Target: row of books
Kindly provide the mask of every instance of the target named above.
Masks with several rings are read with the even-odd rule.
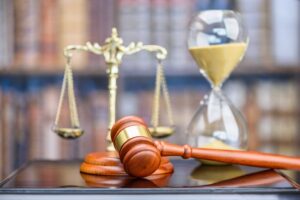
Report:
[[[240,0],[242,1],[238,1],[237,9],[243,14],[244,21],[249,33],[250,41],[248,50],[244,61],[256,65],[262,64],[266,66],[275,65],[284,67],[299,66],[300,41],[298,36],[299,34],[299,22],[300,18],[299,11],[300,1],[290,0],[283,2],[279,0],[271,1],[265,1],[255,0],[250,2]]]
[[[23,68],[26,70],[35,70],[39,67],[49,70],[53,70],[62,69],[64,65],[63,49],[68,45],[75,44],[83,45],[89,41],[102,43],[111,33],[111,28],[115,25],[114,18],[115,1],[95,0],[88,1],[82,0],[66,0],[62,1],[56,0],[16,0],[12,1],[8,0],[2,0],[0,5],[0,19],[1,25],[0,30],[2,42],[0,44],[0,67],[10,67]],[[103,61],[99,56],[97,57],[83,53],[74,55],[74,67],[99,66]]]
[[[106,89],[99,89],[98,82],[83,82],[84,84],[76,92],[81,127],[85,130],[85,134],[77,140],[65,140],[61,138],[52,131],[60,90],[60,84],[46,84],[38,87],[33,83],[27,87],[27,91],[6,83],[1,83],[0,102],[1,107],[0,124],[0,167],[1,177],[7,176],[12,170],[18,167],[27,160],[36,159],[70,159],[83,158],[85,154],[94,151],[104,151],[106,146],[105,138],[107,133],[108,111],[108,94]],[[298,124],[300,116],[299,112],[294,112],[297,108],[298,96],[289,93],[300,94],[293,81],[283,82],[269,85],[268,81],[251,85],[236,80],[225,83],[224,92],[228,97],[244,114],[248,123],[249,131],[249,149],[259,149],[268,143],[273,142],[286,144],[296,140],[300,128]],[[208,91],[193,87],[172,89],[170,93],[174,119],[176,126],[176,133],[166,140],[183,145],[186,141],[186,131],[188,124],[200,101]],[[127,115],[137,115],[143,117],[148,124],[150,122],[153,102],[153,90],[122,91],[118,96],[118,118]],[[63,105],[63,111],[59,123],[60,127],[70,127],[67,97]],[[161,101],[160,123],[165,126],[169,125],[165,110],[164,102]],[[280,99],[286,98],[288,94],[289,98],[284,101],[273,102],[275,107],[263,104],[261,98]],[[260,90],[266,86],[271,87],[262,95]],[[271,111],[276,110],[275,116]],[[264,151],[273,151],[265,148]],[[282,113],[276,109],[281,108]]]
[[[272,143],[283,143],[288,144],[289,141],[295,141],[294,139],[298,137],[297,133],[299,129],[298,121],[300,116],[300,112],[298,104],[300,92],[298,87],[299,83],[298,80],[291,79],[289,80],[284,80],[278,81],[273,80],[257,81],[251,84],[239,81],[226,84],[224,88],[228,97],[232,100],[233,104],[238,106],[239,109],[242,110],[246,118],[248,124],[249,138],[249,147],[252,149],[256,149],[260,147],[259,140],[261,144]],[[263,149],[271,151],[271,145],[270,148]]]
[[[189,71],[188,67],[192,70],[195,64],[188,53],[186,42],[189,21],[199,10],[214,9],[231,9],[240,11],[244,18],[245,25],[248,30],[250,38],[249,46],[244,63],[259,66],[277,65],[282,66],[299,66],[299,45],[299,1],[295,0],[279,1],[281,0],[269,1],[254,0],[250,2],[242,0],[193,0],[189,1],[171,0],[114,0],[110,1],[100,0],[66,0],[62,1],[56,0],[2,0],[0,6],[0,34],[2,39],[0,45],[0,64],[1,68],[13,66],[30,70],[41,68],[51,70],[63,68],[64,63],[63,48],[71,44],[84,44],[88,41],[102,43],[110,35],[112,26],[118,28],[125,45],[133,41],[140,41],[146,44],[156,44],[164,47],[170,52],[165,64],[171,66],[173,71],[180,73]],[[124,64],[127,70],[153,71],[152,64],[155,58],[148,53],[138,53],[138,54],[124,58]],[[81,52],[75,54],[73,63],[75,68],[98,68],[104,65],[103,57]]]
[[[105,151],[105,136],[107,132],[107,95],[106,91],[90,90],[88,94],[81,94],[77,100],[82,127],[86,133],[78,140],[65,140],[61,138],[52,131],[55,117],[60,89],[57,85],[48,85],[42,89],[38,88],[34,88],[26,93],[14,88],[1,90],[0,98],[1,104],[1,128],[0,151],[0,158],[1,177],[6,176],[26,161],[34,159],[70,159],[83,158],[86,153],[93,151]],[[69,120],[70,119],[67,101],[67,98],[63,105],[63,109],[59,125],[63,127],[70,127]]]

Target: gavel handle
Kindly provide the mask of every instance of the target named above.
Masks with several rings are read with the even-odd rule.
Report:
[[[221,150],[215,149],[197,148],[193,148],[188,145],[181,146],[160,141],[155,141],[155,144],[160,151],[162,156],[180,156],[186,159],[189,158],[195,158],[234,164],[244,165],[258,167],[278,169],[289,169],[300,170],[300,157],[293,157],[273,154],[256,152],[236,150]]]

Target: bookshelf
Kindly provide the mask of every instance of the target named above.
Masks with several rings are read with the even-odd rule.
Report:
[[[1,0],[0,5],[0,108],[1,112],[0,119],[0,179],[29,159],[67,159],[82,158],[87,152],[104,150],[107,119],[107,84],[106,69],[103,58],[88,54],[75,55],[74,66],[75,87],[78,101],[81,124],[87,133],[77,141],[65,141],[59,138],[50,130],[53,122],[63,75],[64,63],[61,49],[68,44],[83,44],[88,41],[102,43],[110,33],[113,26],[117,27],[126,45],[131,41],[141,41],[145,44],[154,43],[165,47],[169,53],[168,58],[164,64],[177,126],[177,133],[167,140],[182,144],[185,140],[185,129],[195,109],[209,88],[207,81],[200,75],[196,66],[188,53],[186,45],[186,36],[188,21],[198,10],[213,9],[232,9],[240,11],[244,16],[251,40],[245,59],[224,85],[225,93],[243,113],[247,119],[249,130],[249,148],[280,153],[294,154],[299,143],[299,132],[300,108],[297,104],[300,98],[300,53],[299,28],[300,24],[299,7],[300,2],[296,0],[274,1],[213,0],[209,1],[197,0],[186,1],[176,0],[63,0]],[[155,63],[153,57],[143,54],[126,58],[122,64],[119,82],[119,95],[118,116],[130,114],[138,115],[149,121],[151,112],[155,73]],[[63,123],[68,124],[68,109],[64,111]],[[288,37],[281,31],[288,30]],[[290,12],[287,18],[287,8]]]
[[[300,74],[300,64],[296,66],[294,65],[287,65],[267,66],[263,65],[259,66],[253,66],[249,63],[250,64],[242,64],[231,74],[234,76],[249,76],[264,75],[268,76],[279,75],[294,75],[296,76]],[[53,69],[44,69],[39,67],[41,66],[34,67],[34,70],[26,69],[22,66],[19,66],[11,70],[9,67],[1,67],[0,73],[0,77],[7,76],[59,76],[63,74],[64,70],[63,71],[64,65],[60,66],[54,66]],[[198,76],[198,69],[193,63],[192,65],[186,66],[184,71],[180,70],[172,70],[170,66],[165,67],[166,75],[171,76],[182,76],[182,78],[192,76]],[[87,70],[83,69],[76,69],[73,71],[74,75],[81,76],[106,76],[106,67],[104,64],[100,66],[94,66]],[[155,63],[153,63],[153,71],[147,73],[143,72],[136,72],[137,76],[147,77],[149,76],[153,76],[155,67]],[[121,74],[124,76],[129,77],[133,75],[130,71],[126,71]],[[121,66],[122,71],[127,66]],[[138,66],[134,66],[133,68],[138,68]]]

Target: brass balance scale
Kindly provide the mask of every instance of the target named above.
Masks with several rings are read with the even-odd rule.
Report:
[[[167,52],[165,48],[155,45],[144,45],[140,42],[134,43],[135,42],[130,43],[127,47],[123,46],[123,40],[118,37],[117,29],[113,27],[111,37],[107,38],[103,46],[96,43],[93,44],[89,42],[84,45],[69,45],[64,50],[64,54],[66,61],[65,69],[59,102],[53,129],[53,131],[63,138],[68,139],[75,139],[84,134],[84,130],[80,126],[78,115],[74,90],[73,76],[71,62],[74,51],[87,51],[99,55],[103,55],[107,66],[107,72],[109,80],[108,86],[109,96],[109,117],[107,139],[108,143],[107,148],[108,151],[115,151],[110,138],[110,131],[116,120],[116,113],[117,81],[121,62],[124,55],[129,55],[134,54],[143,50],[156,53],[157,66],[156,73],[155,89],[154,94],[152,113],[150,125],[151,125],[150,130],[153,137],[160,138],[169,136],[174,133],[174,124],[172,116],[172,111],[170,103],[170,99],[163,69],[162,62],[167,57]],[[71,127],[60,127],[59,124],[62,105],[64,97],[67,91],[70,114]],[[165,103],[169,126],[162,126],[159,124],[160,104],[161,91]]]

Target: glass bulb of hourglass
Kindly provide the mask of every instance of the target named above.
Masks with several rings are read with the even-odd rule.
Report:
[[[189,30],[188,44],[189,50],[191,54],[198,66],[202,75],[211,83],[212,90],[201,102],[188,127],[187,133],[188,143],[193,146],[198,147],[202,147],[222,149],[246,149],[247,145],[247,135],[246,122],[239,110],[224,95],[221,90],[222,83],[225,81],[243,57],[247,47],[248,41],[248,37],[242,23],[240,15],[234,11],[226,10],[210,10],[198,13],[191,22]],[[207,162],[205,163],[216,164],[215,162]]]

